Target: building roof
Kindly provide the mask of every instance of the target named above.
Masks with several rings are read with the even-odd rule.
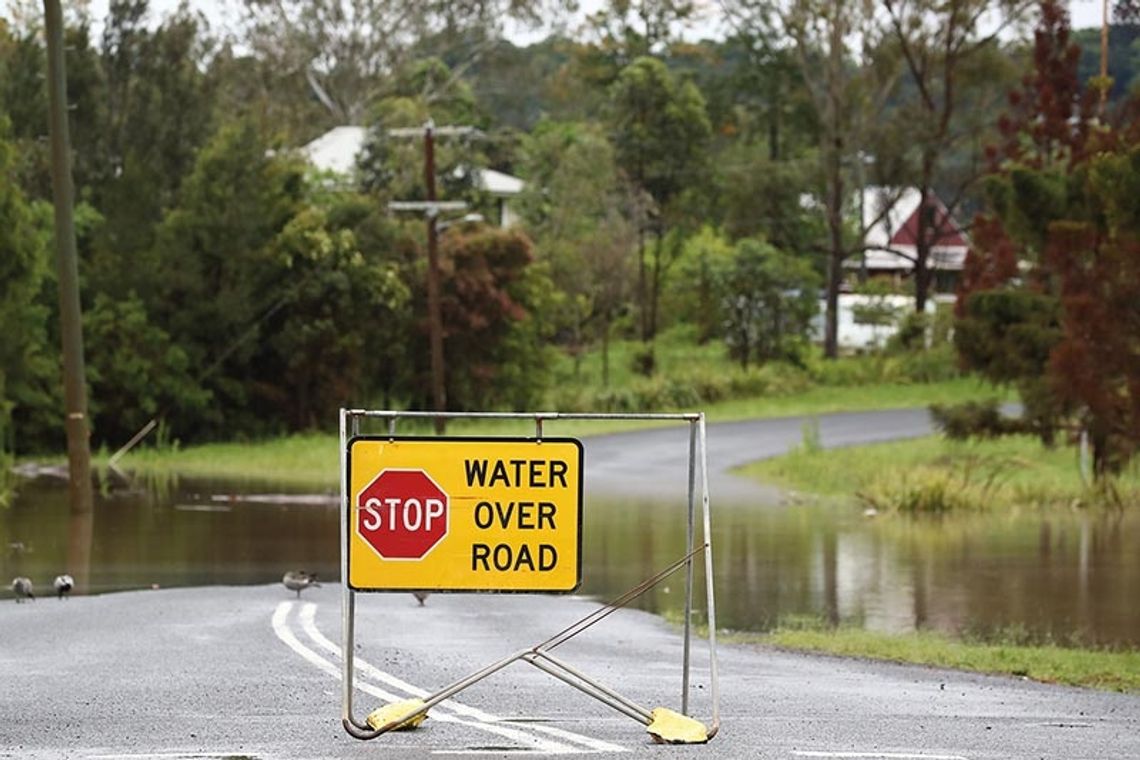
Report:
[[[317,170],[332,172],[341,175],[351,175],[355,169],[357,157],[363,147],[367,132],[363,127],[349,126],[340,126],[332,129],[305,145],[299,150]]]
[[[367,128],[354,126],[340,126],[334,128],[300,148],[301,152],[317,170],[348,176],[355,172],[357,157],[363,149],[368,133]],[[526,182],[517,177],[490,169],[473,168],[476,187],[496,197],[512,197],[522,192]]]
[[[921,197],[919,190],[912,187],[902,189],[870,186],[864,189],[862,209],[864,224],[866,228],[866,267],[870,270],[908,270],[914,267],[913,257],[916,253]],[[935,219],[941,234],[932,247],[929,265],[931,269],[961,270],[969,247],[969,239],[937,195],[932,195]]]
[[[517,177],[490,169],[480,169],[475,169],[477,186],[482,190],[496,196],[511,196],[520,194],[525,186],[525,182]]]

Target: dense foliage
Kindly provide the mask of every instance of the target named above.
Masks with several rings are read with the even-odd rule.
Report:
[[[1098,478],[1120,471],[1140,444],[1140,359],[1133,337],[1140,322],[1140,226],[1135,199],[1140,188],[1140,134],[1128,104],[1111,122],[1094,117],[1090,91],[1081,88],[1077,75],[1078,49],[1070,40],[1066,13],[1057,3],[1047,2],[1036,35],[1034,68],[1011,99],[1011,116],[1001,122],[1005,141],[993,155],[993,170],[988,180],[989,215],[983,219],[967,266],[956,342],[966,363],[994,381],[1018,388],[1032,429],[1049,443],[1061,432],[1087,436],[1092,449],[1093,471]]]
[[[1119,431],[1133,411],[1124,337],[1130,283],[1105,287],[1106,272],[1131,272],[1136,224],[1122,209],[1135,172],[1134,139],[1123,129],[1091,130],[1084,82],[1071,73],[1082,59],[1063,44],[1033,49],[1005,32],[1029,12],[1048,19],[1052,4],[987,0],[912,3],[727,2],[733,32],[723,40],[689,41],[699,5],[671,0],[604,2],[579,26],[524,48],[503,39],[503,24],[556,20],[569,2],[514,0],[474,3],[231,0],[227,8],[245,20],[239,30],[219,29],[189,4],[160,19],[146,0],[113,0],[103,20],[70,10],[66,38],[82,301],[94,443],[116,448],[152,418],[179,441],[254,437],[327,425],[339,406],[429,407],[425,226],[421,216],[390,213],[388,201],[426,199],[423,142],[390,130],[434,123],[479,129],[436,140],[436,184],[443,199],[464,201],[487,221],[439,220],[448,404],[457,409],[537,407],[625,409],[677,405],[790,387],[855,370],[829,368],[807,347],[820,336],[835,357],[839,293],[856,281],[870,220],[855,201],[864,185],[912,186],[944,198],[952,211],[981,207],[978,172],[984,143],[999,144],[967,281],[968,313],[956,332],[972,366],[1020,389],[1043,436],[1067,415],[1080,414],[1120,457],[1131,452]],[[35,4],[17,2],[0,25],[0,382],[2,449],[24,453],[61,448],[58,301],[54,276],[43,37]],[[654,346],[660,335],[682,335],[741,364],[740,376],[660,376]],[[296,149],[335,126],[368,129],[355,170],[343,177],[317,174]],[[498,200],[479,184],[481,168],[521,175],[527,187],[511,204],[520,224],[498,229]],[[946,377],[945,348],[881,358],[903,380]],[[939,238],[938,217],[924,217],[912,294],[920,307],[932,285],[926,260]],[[584,391],[555,373],[564,354],[575,368],[592,352],[602,355],[601,390]],[[1026,80],[1006,122],[993,121],[991,104],[1025,65],[1054,89]],[[611,346],[641,342],[631,358],[643,377],[616,388],[629,366],[610,366]],[[1132,59],[1114,51],[1117,84],[1130,78]],[[905,343],[926,344],[927,325],[915,318]],[[1063,388],[1044,379],[1064,366],[1072,381]],[[1018,261],[1027,255],[1037,268],[1023,281]]]

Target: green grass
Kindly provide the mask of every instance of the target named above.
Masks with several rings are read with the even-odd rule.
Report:
[[[999,509],[1022,505],[1045,506],[1079,506],[1110,501],[1104,492],[1086,486],[1081,479],[1075,449],[1062,446],[1048,448],[1030,436],[1014,436],[993,440],[955,442],[936,436],[905,441],[823,451],[808,450],[801,447],[780,457],[750,465],[742,470],[746,475],[770,484],[826,496],[846,496],[857,493],[867,505],[901,511],[950,511],[956,509]],[[1140,488],[1140,477],[1133,467],[1113,484],[1121,498],[1131,498]]]
[[[1071,648],[1048,645],[1024,645],[1016,643],[980,643],[960,641],[932,631],[893,635],[873,632],[851,627],[832,629],[791,627],[778,629],[768,634],[729,634],[728,641],[763,644],[786,649],[949,668],[982,673],[1022,677],[1042,682],[1134,693],[1140,692],[1140,652]]]
[[[912,407],[925,407],[932,403],[953,404],[972,399],[991,397],[996,394],[992,387],[974,378],[967,377],[924,384],[900,383],[881,383],[859,386],[816,386],[798,394],[780,397],[754,398],[725,401],[710,405],[704,410],[710,420],[725,421],[821,414],[850,411],[862,411]]]
[[[689,330],[674,329],[660,335],[654,347],[658,372],[651,380],[633,372],[634,356],[645,349],[639,341],[613,341],[610,351],[610,383],[601,384],[601,353],[594,349],[575,360],[565,354],[559,357],[545,410],[599,409],[595,404],[618,401],[637,411],[703,411],[713,422],[850,411],[923,406],[933,403],[951,404],[995,396],[993,389],[972,378],[941,379],[930,383],[915,380],[944,377],[954,360],[943,351],[900,357],[860,356],[827,363],[816,352],[807,357],[807,368],[771,364],[745,371],[728,358],[723,342],[716,341],[698,346]],[[156,476],[180,474],[278,482],[299,487],[334,488],[338,482],[339,460],[335,420],[329,420],[326,430],[262,441],[162,447],[141,446],[121,460],[120,466]],[[569,420],[546,422],[543,433],[552,436],[585,436],[649,427],[659,423],[629,420],[619,422]],[[451,435],[534,435],[534,422],[494,420],[453,420],[447,428]],[[401,420],[398,433],[431,435],[430,420]],[[363,432],[384,433],[388,429],[383,421],[368,421]],[[721,398],[716,401],[692,401],[696,398]],[[106,451],[98,459],[106,462]]]
[[[264,481],[327,489],[337,487],[340,467],[336,432],[295,435],[256,442],[217,443],[198,446],[158,448],[142,446],[124,456],[118,466],[143,473],[192,475]],[[988,387],[972,379],[960,379],[922,385],[889,384],[855,387],[815,387],[794,396],[726,401],[687,411],[704,411],[710,421],[721,421],[925,405],[934,401],[948,403],[988,395]],[[649,427],[659,423],[636,421],[567,420],[545,422],[545,436],[585,436]],[[534,423],[525,421],[497,420],[455,420],[448,424],[448,435],[534,435]],[[431,435],[431,422],[424,420],[400,420],[397,432],[407,435]],[[387,429],[382,421],[374,421],[364,432],[384,433]],[[97,461],[106,462],[106,452]]]

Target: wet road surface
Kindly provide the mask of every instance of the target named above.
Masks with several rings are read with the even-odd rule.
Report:
[[[340,728],[340,591],[335,586],[308,590],[300,600],[277,585],[132,592],[67,600],[0,604],[0,758],[278,758],[563,755],[605,754],[654,757],[667,753],[706,757],[943,760],[1140,758],[1140,698],[934,669],[794,654],[754,646],[720,645],[722,731],[709,745],[680,748],[654,746],[642,726],[523,664],[516,664],[435,709],[423,728],[359,743]],[[546,637],[596,608],[596,603],[582,598],[520,595],[433,595],[423,608],[408,594],[359,596],[357,612],[357,713],[432,690]],[[675,628],[648,613],[623,610],[558,650],[565,660],[647,707],[680,705],[682,641]],[[587,443],[588,488],[685,488],[688,429],[674,429],[595,438]],[[760,498],[763,491],[724,471],[729,467],[786,450],[802,437],[802,419],[710,426],[710,477],[714,502]],[[923,434],[930,426],[924,411],[821,417],[820,436],[826,446]],[[696,646],[690,708],[707,722],[710,709],[706,651]]]

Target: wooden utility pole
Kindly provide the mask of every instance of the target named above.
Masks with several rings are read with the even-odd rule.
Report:
[[[48,66],[49,112],[58,279],[59,287],[69,473],[69,491],[72,514],[90,514],[93,509],[90,463],[89,432],[76,247],[73,218],[73,182],[71,172],[71,152],[68,120],[63,38],[63,24],[60,0],[44,0]]]
[[[393,210],[423,210],[426,219],[428,268],[427,277],[427,299],[433,406],[433,411],[442,414],[447,408],[445,378],[445,360],[443,348],[443,328],[441,308],[440,278],[437,219],[441,210],[461,210],[467,207],[465,202],[441,202],[437,201],[434,144],[434,135],[472,135],[478,131],[470,127],[436,127],[430,119],[421,129],[389,129],[389,134],[396,137],[423,136],[425,162],[424,175],[427,197],[426,203],[410,202],[391,202],[388,207]],[[446,417],[436,416],[434,420],[435,433],[442,435],[446,430]]]
[[[1101,87],[1100,98],[1100,115],[1103,115],[1107,98],[1108,56],[1108,33],[1109,29],[1108,18],[1108,0],[1102,0],[1102,24],[1101,35],[1100,68]]]
[[[427,283],[430,353],[434,411],[446,412],[446,397],[440,288],[440,279],[438,255],[437,226],[438,209],[432,208],[426,215],[428,268]],[[424,127],[425,181],[428,202],[433,204],[437,201],[435,171],[433,124],[430,120]],[[446,430],[446,419],[438,415],[435,419],[435,432],[441,436]]]

